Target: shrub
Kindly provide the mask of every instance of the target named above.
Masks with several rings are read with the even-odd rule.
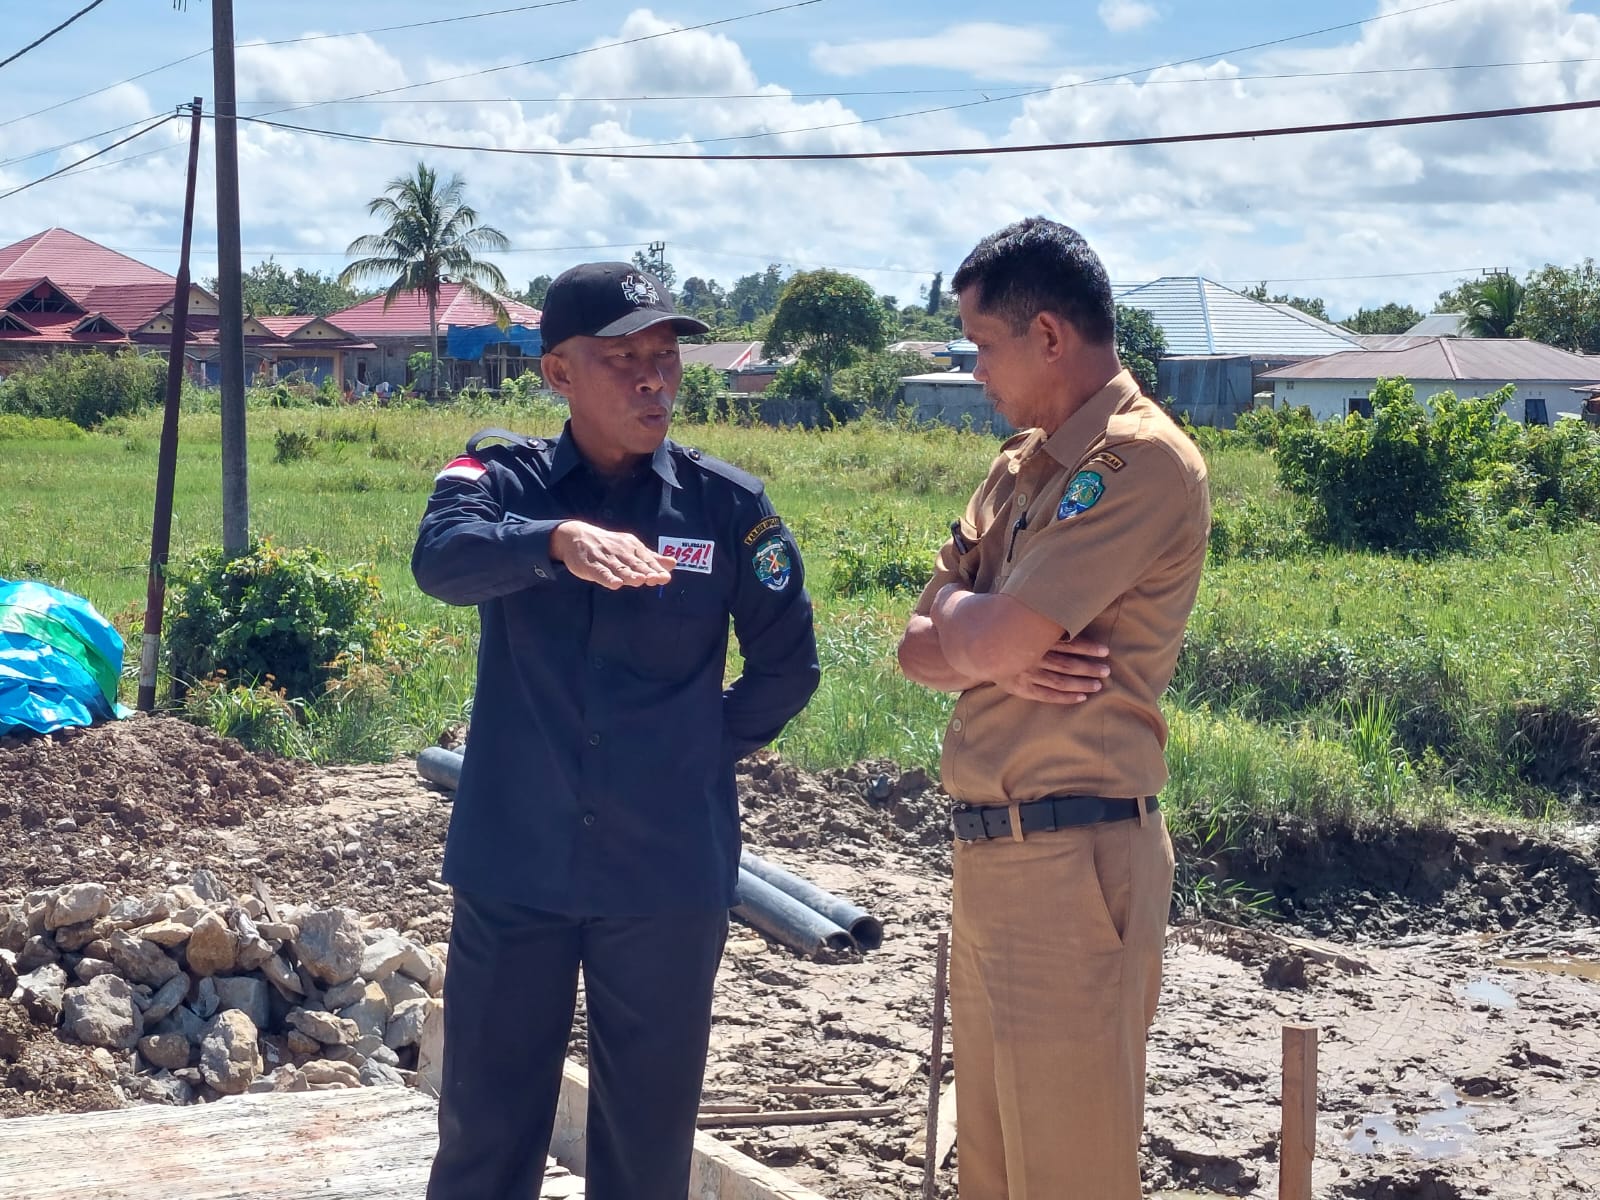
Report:
[[[825,389],[821,373],[815,368],[803,362],[796,361],[785,365],[777,371],[767,393],[774,397],[802,401],[816,402],[823,398]]]
[[[313,457],[316,451],[316,444],[314,439],[303,431],[288,429],[279,429],[274,436],[274,462],[281,465]]]
[[[374,639],[377,628],[374,611],[380,596],[376,579],[353,570],[331,566],[321,550],[285,549],[263,540],[245,555],[228,561],[218,549],[207,551],[172,571],[168,602],[168,647],[173,678],[189,684],[226,672],[226,678],[250,686],[265,684],[295,700],[317,696],[333,675],[340,656],[359,656]]]
[[[834,542],[832,588],[837,595],[848,597],[874,592],[919,593],[930,577],[937,543],[929,544],[916,536],[891,512],[878,509],[862,509],[852,514],[832,531],[830,540]]]
[[[1280,428],[1277,459],[1283,485],[1312,502],[1310,532],[1330,546],[1430,555],[1471,549],[1483,539],[1482,485],[1509,456],[1518,431],[1501,411],[1509,392],[1461,401],[1447,391],[1423,405],[1405,380],[1380,380],[1372,395],[1373,417],[1369,420],[1356,413],[1342,421]]]
[[[0,442],[11,441],[68,441],[81,439],[86,436],[83,429],[69,421],[58,418],[24,416],[0,412]]]
[[[928,360],[916,352],[900,351],[884,351],[869,356],[857,364],[840,371],[835,378],[835,392],[857,411],[889,415],[900,396],[904,376],[926,373],[932,367]]]
[[[1277,449],[1282,432],[1286,429],[1308,429],[1316,426],[1316,419],[1310,408],[1305,406],[1278,408],[1264,406],[1246,410],[1237,417],[1235,427],[1237,437],[1263,449]]]
[[[0,413],[67,420],[83,428],[93,428],[109,418],[141,412],[163,401],[167,372],[164,360],[128,349],[115,354],[64,352],[20,364],[0,385]]]
[[[545,389],[544,382],[539,374],[533,371],[526,371],[519,376],[503,381],[498,390],[498,399],[505,403],[527,403],[541,397]]]
[[[726,389],[722,374],[707,364],[691,363],[684,367],[678,394],[678,414],[685,421],[699,423],[720,419],[726,415],[720,394]]]

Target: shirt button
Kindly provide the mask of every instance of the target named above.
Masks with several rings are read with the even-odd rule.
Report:
[[[547,578],[547,572],[541,567],[536,567],[535,572],[537,577],[541,578]]]
[[[594,670],[603,670],[605,666],[605,661],[603,657],[597,656],[590,661]]]
[[[1024,493],[1018,493],[1015,497],[1015,503],[1018,508],[1026,508],[1028,501],[1028,496]]]
[[[588,744],[593,747],[598,747],[601,743],[602,739],[600,733],[591,733],[588,737]]]
[[[960,732],[963,727],[963,723],[961,719],[957,718],[952,720],[951,725],[952,732]]]
[[[587,827],[591,827],[595,825],[596,821],[596,817],[594,813],[590,812],[583,815],[583,824]]]

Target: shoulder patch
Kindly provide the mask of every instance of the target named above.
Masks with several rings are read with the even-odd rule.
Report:
[[[769,590],[780,592],[786,589],[794,575],[794,564],[787,545],[783,537],[775,534],[766,538],[756,549],[752,557],[752,567],[758,581]]]
[[[515,447],[526,449],[538,449],[543,448],[539,443],[524,436],[502,429],[492,427],[480,430],[471,436],[466,445],[467,456],[475,455],[482,444],[487,441],[503,441]]]
[[[754,546],[764,535],[778,531],[782,525],[781,519],[776,514],[765,518],[756,524],[743,538],[743,544],[748,547]]]
[[[486,466],[478,459],[470,455],[461,455],[450,461],[435,477],[435,484],[452,480],[467,482],[477,482],[488,472]]]
[[[739,468],[694,448],[675,446],[681,457],[694,466],[708,473],[727,480],[751,495],[762,495],[765,486],[759,478]]]
[[[1126,460],[1109,451],[1101,451],[1090,458],[1085,467],[1104,466],[1113,472],[1121,471],[1126,465]]]
[[[1066,520],[1092,508],[1104,494],[1105,486],[1103,477],[1097,472],[1085,470],[1077,473],[1068,484],[1056,514],[1057,520]]]

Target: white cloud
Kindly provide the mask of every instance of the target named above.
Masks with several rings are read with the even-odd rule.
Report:
[[[469,201],[522,252],[495,257],[514,284],[571,265],[583,252],[531,253],[541,247],[665,241],[679,275],[713,276],[726,284],[771,262],[859,269],[877,289],[910,299],[936,269],[948,275],[977,238],[1019,216],[1044,212],[1082,228],[1120,281],[1196,272],[1241,282],[1496,266],[1518,270],[1579,259],[1600,221],[1600,115],[1576,113],[1469,124],[1170,147],[962,159],[795,163],[538,158],[346,143],[242,123],[240,145],[246,265],[273,249],[285,265],[338,271],[346,243],[372,228],[365,203],[420,159],[466,177]],[[747,139],[705,146],[704,155],[746,150],[842,151],[1056,141],[1312,123],[1588,98],[1600,93],[1600,64],[1267,80],[1247,76],[1492,61],[1600,58],[1600,17],[1573,13],[1570,0],[1479,0],[1373,23],[1341,44],[1161,70],[1143,79],[1059,90],[1020,101],[868,125],[861,118],[888,109],[793,95],[726,33],[702,30],[549,65],[546,75],[514,70],[421,91],[467,103],[349,106],[282,118],[428,142],[572,149],[711,137]],[[169,152],[46,184],[0,205],[0,245],[57,223],[119,248],[177,245],[185,125],[173,124],[109,158],[170,144]],[[241,52],[241,95],[336,96],[497,65],[503,59],[403,62],[382,45],[327,41]],[[1268,286],[1326,298],[1336,315],[1395,298],[1425,306],[1453,278],[1308,281]],[[0,159],[116,123],[65,119],[0,130]],[[197,277],[215,272],[208,123],[195,246]],[[732,93],[758,93],[767,99],[581,103],[571,97]],[[0,169],[0,191],[80,156],[81,150]],[[605,41],[670,27],[650,11],[635,11]],[[151,101],[130,89],[105,101],[131,119]],[[553,104],[477,102],[488,96],[568,96]],[[176,259],[138,254],[169,270]],[[594,252],[626,259],[629,246]]]
[[[1141,0],[1101,0],[1098,9],[1098,15],[1107,29],[1114,33],[1122,33],[1139,29],[1155,21],[1159,14],[1154,6]]]
[[[812,48],[810,58],[814,67],[831,75],[854,76],[885,68],[906,67],[945,69],[964,73],[979,79],[1032,81],[1039,78],[1056,58],[1049,31],[1035,27],[984,22],[960,24],[930,35],[840,43],[821,43]]]

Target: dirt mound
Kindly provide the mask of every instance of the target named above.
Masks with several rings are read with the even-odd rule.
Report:
[[[303,768],[293,762],[247,751],[241,745],[183,721],[167,718],[137,717],[84,729],[73,729],[43,737],[0,738],[0,841],[15,851],[0,859],[0,895],[97,875],[138,878],[151,850],[166,848],[180,830],[239,826],[273,808],[305,802],[307,797],[296,784]]]
[[[1322,936],[1403,937],[1423,932],[1581,926],[1600,916],[1600,855],[1562,835],[1477,827],[1321,827],[1291,824],[1275,829],[1268,854],[1252,849],[1229,851],[1210,860],[1215,873],[1269,898],[1260,912]]]

